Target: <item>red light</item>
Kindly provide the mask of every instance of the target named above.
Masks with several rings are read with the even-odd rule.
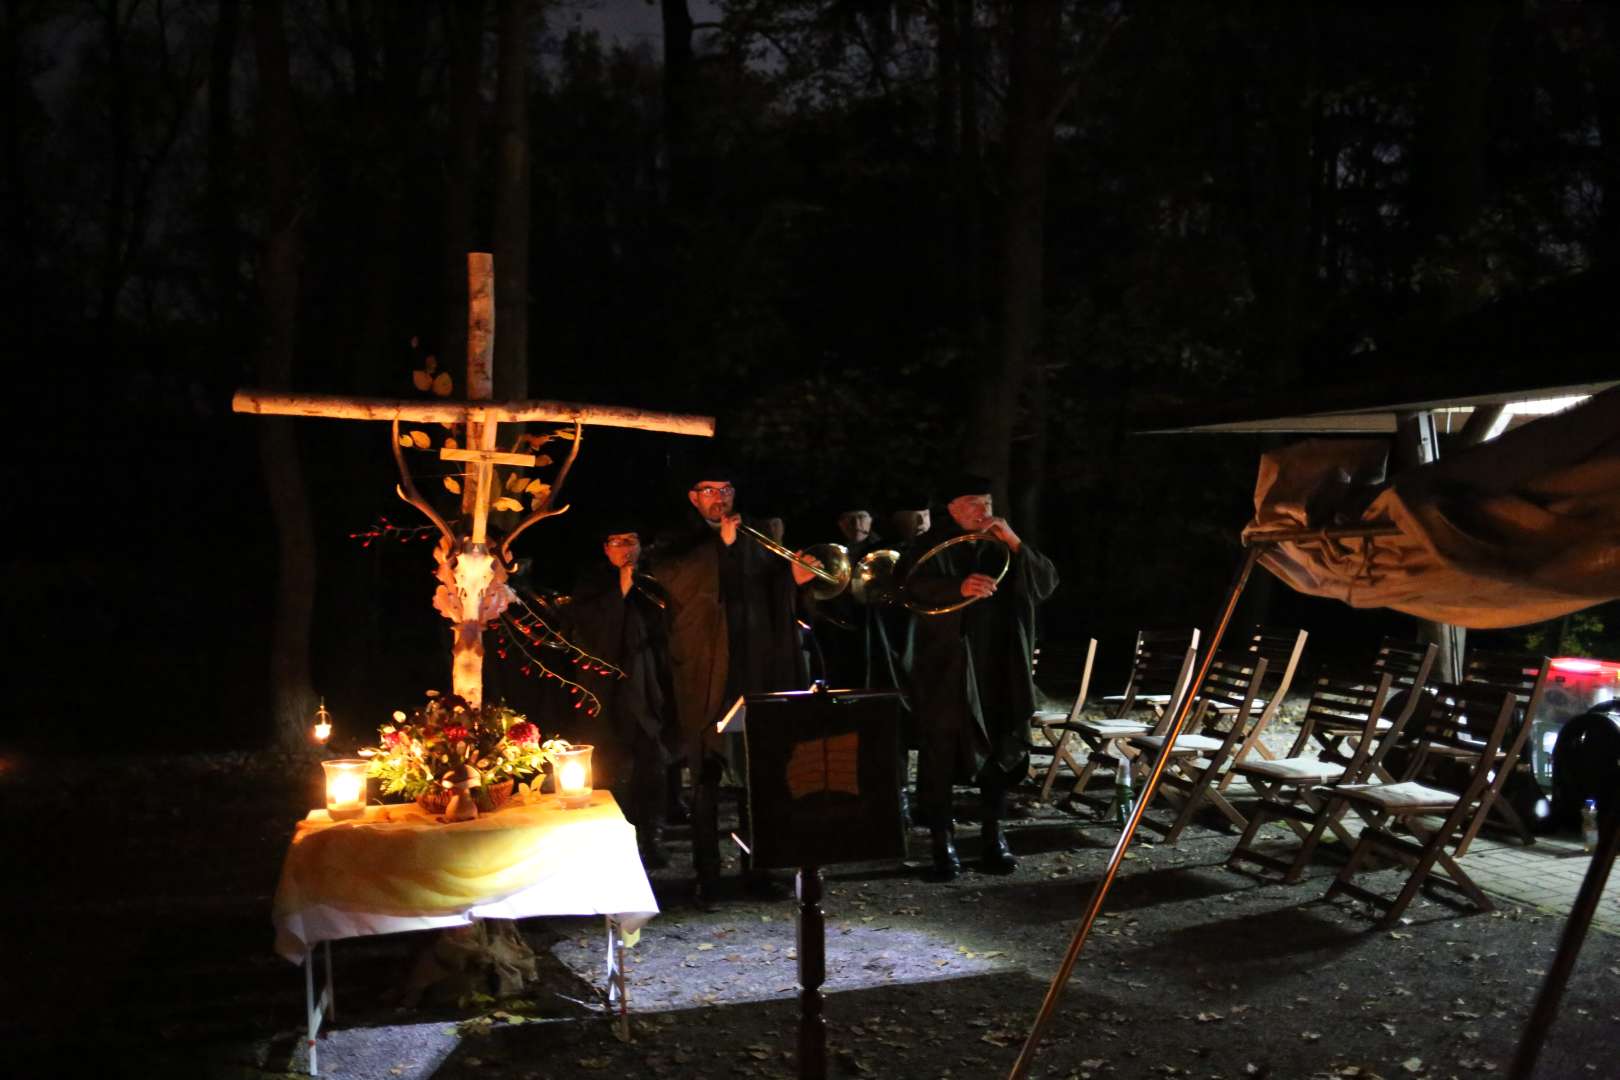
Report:
[[[1566,658],[1554,658],[1550,663],[1551,670],[1565,673],[1590,675],[1595,674],[1613,674],[1620,678],[1620,662],[1605,661],[1582,658]]]

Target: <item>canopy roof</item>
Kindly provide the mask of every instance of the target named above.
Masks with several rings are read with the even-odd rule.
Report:
[[[1339,599],[1356,607],[1388,607],[1436,621],[1477,628],[1517,626],[1546,620],[1620,597],[1620,388],[1611,388],[1576,407],[1386,480],[1387,439],[1309,440],[1263,455],[1255,495],[1255,516],[1243,533],[1248,543],[1291,532],[1296,538],[1270,544],[1260,563],[1300,592]],[[1394,528],[1387,535],[1368,535],[1382,525]],[[1297,539],[1301,529],[1318,531],[1316,537]]]

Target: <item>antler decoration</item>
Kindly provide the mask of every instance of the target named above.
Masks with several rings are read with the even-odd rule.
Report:
[[[516,538],[531,525],[546,518],[564,513],[570,508],[567,504],[553,508],[578,454],[582,440],[582,423],[576,418],[571,449],[554,483],[539,507],[510,531],[502,541],[500,551],[502,562],[511,565],[510,548]],[[398,440],[396,436],[394,453],[398,454]]]
[[[453,551],[457,544],[457,538],[440,514],[418,492],[411,477],[401,450],[399,421],[397,417],[392,421],[392,449],[401,477],[401,483],[396,486],[396,492],[401,499],[417,508],[439,529],[448,545],[448,549]]]

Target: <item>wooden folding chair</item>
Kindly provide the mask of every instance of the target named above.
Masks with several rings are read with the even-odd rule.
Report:
[[[1229,773],[1244,777],[1260,796],[1258,803],[1249,810],[1249,822],[1226,864],[1235,868],[1244,860],[1282,871],[1284,883],[1297,883],[1327,827],[1332,829],[1349,851],[1355,841],[1339,822],[1343,803],[1333,817],[1324,813],[1324,799],[1311,791],[1323,784],[1360,783],[1367,775],[1377,737],[1376,729],[1391,691],[1392,674],[1387,671],[1370,677],[1321,673],[1313,680],[1311,698],[1302,717],[1300,731],[1286,755],[1270,761],[1235,761]],[[1360,724],[1353,758],[1344,765],[1309,753],[1315,727],[1325,721],[1345,729]],[[1281,859],[1252,847],[1261,827],[1271,819],[1283,819],[1303,841],[1291,859]],[[1399,737],[1399,728],[1389,728],[1388,738]]]
[[[1053,728],[1075,736],[1087,747],[1088,756],[1078,773],[1068,798],[1080,802],[1092,778],[1100,766],[1109,765],[1117,773],[1120,759],[1135,757],[1135,751],[1128,751],[1123,742],[1130,736],[1150,732],[1165,716],[1173,716],[1194,674],[1199,631],[1195,628],[1189,631],[1142,631],[1138,632],[1131,674],[1124,692],[1101,699],[1109,707],[1104,718],[1097,720],[1083,719],[1078,713]],[[1140,709],[1152,710],[1153,721],[1130,719],[1131,712]]]
[[[1516,706],[1512,692],[1480,684],[1442,684],[1416,743],[1416,753],[1402,781],[1347,784],[1314,789],[1329,801],[1324,814],[1341,799],[1367,822],[1350,857],[1327,892],[1327,900],[1345,892],[1384,910],[1379,927],[1394,926],[1421,886],[1432,893],[1442,887],[1460,893],[1482,911],[1493,911],[1493,904],[1446,850],[1480,809]],[[1354,884],[1354,878],[1375,851],[1410,866],[1406,882],[1393,900]],[[1433,754],[1460,766],[1444,773],[1441,780],[1417,780]],[[1398,835],[1391,829],[1402,825],[1411,835]]]
[[[1247,648],[1248,652],[1267,661],[1267,675],[1259,690],[1254,706],[1262,711],[1244,742],[1234,755],[1233,762],[1241,762],[1256,754],[1267,759],[1274,757],[1260,740],[1264,731],[1279,711],[1291,688],[1308,635],[1304,629],[1281,628],[1256,625],[1251,633]],[[1220,782],[1220,790],[1225,791],[1235,776],[1229,770]]]
[[[1382,739],[1393,730],[1406,730],[1418,706],[1427,698],[1428,683],[1437,654],[1437,646],[1432,643],[1409,642],[1386,636],[1381,641],[1372,664],[1374,674],[1391,674],[1391,697],[1385,708],[1390,715],[1381,716],[1376,723],[1374,733]],[[1358,740],[1364,736],[1364,730],[1356,721],[1343,723],[1325,714],[1312,729],[1311,735],[1320,745],[1318,756],[1345,766],[1355,757]],[[1387,781],[1393,778],[1382,768],[1382,752],[1376,761],[1373,777]]]
[[[1254,703],[1269,662],[1245,651],[1215,655],[1182,733],[1169,747],[1167,726],[1173,721],[1173,713],[1167,714],[1153,733],[1128,737],[1128,745],[1140,755],[1134,767],[1144,772],[1153,755],[1164,754],[1169,757],[1153,795],[1179,805],[1172,823],[1166,827],[1143,815],[1141,823],[1163,833],[1163,843],[1174,844],[1197,811],[1207,802],[1243,830],[1249,822],[1219,791],[1219,782],[1260,717]]]
[[[1504,785],[1517,770],[1525,782],[1535,783],[1529,776],[1529,763],[1523,752],[1546,687],[1550,668],[1549,658],[1528,653],[1469,650],[1465,656],[1463,685],[1480,685],[1509,691],[1515,696],[1516,707],[1509,731],[1493,769],[1494,775],[1474,819],[1469,822],[1457,842],[1454,855],[1460,858],[1488,819],[1514,832],[1526,846],[1535,843],[1534,834],[1511,804],[1500,796]]]
[[[1072,725],[1080,719],[1088,695],[1098,643],[1096,638],[1090,638],[1086,647],[1074,705],[1065,713],[1061,711],[1037,711],[1032,718],[1032,733],[1038,731],[1043,742],[1029,741],[1032,752],[1052,754],[1051,762],[1045,769],[1039,796],[1041,803],[1048,801],[1060,766],[1066,765],[1077,779],[1083,767],[1074,759],[1069,749],[1070,740],[1078,736],[1065,725]],[[1035,767],[1032,763],[1031,770],[1032,777]]]

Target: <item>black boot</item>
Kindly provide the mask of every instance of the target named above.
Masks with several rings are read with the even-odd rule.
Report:
[[[936,880],[947,881],[952,880],[959,876],[961,869],[960,859],[954,844],[953,831],[949,828],[935,828],[931,830],[932,842],[933,875]]]
[[[986,872],[998,874],[1008,874],[1016,870],[1017,860],[1011,853],[1000,821],[991,819],[982,823],[981,840],[980,867]]]
[[[981,869],[989,873],[1006,874],[1013,872],[1017,866],[1017,861],[1010,851],[1001,823],[1005,813],[1007,798],[1005,789],[998,786],[981,788],[981,849],[979,861]]]
[[[720,907],[719,886],[719,878],[699,876],[693,890],[693,903],[699,910],[712,913],[718,911]]]

